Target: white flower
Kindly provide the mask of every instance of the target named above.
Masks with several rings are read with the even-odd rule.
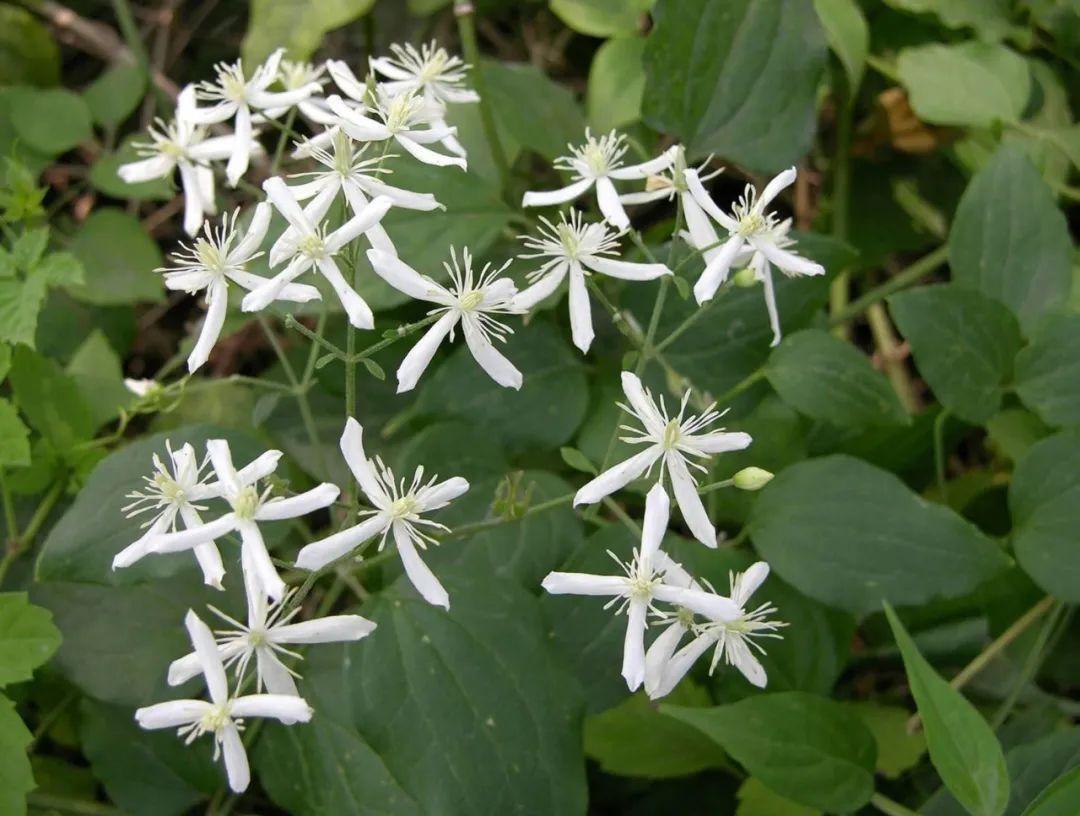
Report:
[[[269,280],[247,271],[247,263],[263,254],[258,250],[265,236],[272,212],[270,205],[264,202],[256,206],[247,229],[242,236],[238,225],[239,209],[225,216],[217,229],[204,223],[203,234],[190,245],[182,244],[182,251],[173,255],[173,266],[155,270],[164,274],[166,288],[194,294],[205,289],[207,311],[198,339],[188,359],[189,372],[193,372],[204,364],[218,339],[225,319],[228,296],[229,280],[248,290],[266,285]],[[281,299],[304,302],[320,298],[319,290],[307,285],[293,284],[282,289],[277,295]]]
[[[572,172],[574,180],[570,185],[557,190],[545,192],[525,192],[521,205],[527,207],[557,205],[576,199],[595,185],[598,205],[606,221],[621,229],[627,229],[630,223],[611,179],[642,179],[655,174],[672,165],[679,147],[673,147],[657,158],[637,165],[623,166],[622,158],[626,152],[625,136],[613,131],[599,138],[592,136],[590,131],[586,129],[586,143],[581,146],[568,145],[572,155],[556,159],[554,166],[558,169]]]
[[[664,696],[672,690],[701,655],[715,644],[715,649],[710,667],[711,674],[721,659],[734,666],[755,686],[763,688],[767,685],[766,671],[751,650],[751,646],[764,655],[764,649],[753,639],[763,637],[782,638],[775,631],[787,624],[767,619],[777,609],[766,602],[748,613],[745,608],[750,597],[769,575],[769,566],[764,562],[756,562],[744,572],[730,575],[731,599],[738,607],[737,614],[725,620],[715,619],[703,624],[693,624],[696,639],[675,653],[666,663],[657,682],[648,693],[654,699]]]
[[[235,186],[248,167],[251,151],[245,148],[252,138],[252,111],[262,111],[265,116],[271,111],[283,111],[307,99],[322,90],[317,80],[297,89],[271,93],[267,89],[278,80],[280,63],[285,49],[279,49],[254,71],[250,79],[245,78],[242,60],[231,63],[220,63],[215,66],[217,81],[200,83],[196,91],[199,99],[214,102],[213,107],[193,110],[189,119],[196,124],[213,124],[233,119],[237,140],[226,167],[226,175],[230,185]]]
[[[256,692],[265,688],[269,693],[299,696],[294,680],[299,675],[284,665],[279,655],[299,660],[303,656],[287,648],[291,645],[354,641],[364,638],[376,629],[376,624],[360,615],[336,615],[295,623],[289,622],[302,610],[299,605],[286,614],[284,610],[292,593],[286,594],[279,603],[269,603],[250,572],[244,571],[247,600],[247,623],[243,624],[215,608],[209,608],[233,628],[218,632],[218,653],[226,668],[234,665],[237,685],[241,683],[253,658],[256,671]],[[173,662],[169,667],[168,682],[173,686],[182,684],[200,672],[199,654],[192,653]]]
[[[741,258],[748,258],[757,278],[763,282],[774,337],[772,346],[780,341],[780,329],[777,316],[770,264],[776,265],[788,276],[823,275],[825,270],[821,265],[803,258],[785,249],[795,243],[787,236],[791,222],[781,222],[766,208],[780,192],[795,181],[797,171],[792,167],[773,178],[759,195],[753,186],[748,184],[739,200],[733,207],[730,215],[724,212],[712,201],[693,168],[683,171],[691,199],[728,232],[729,236],[721,245],[705,253],[706,267],[694,287],[695,298],[700,305],[711,300],[733,266]],[[706,219],[692,220],[688,216],[687,221],[693,244],[700,249],[717,243],[716,234]],[[744,248],[753,254],[743,253]]]
[[[473,274],[471,253],[464,248],[460,266],[456,254],[451,247],[451,262],[443,264],[452,282],[448,287],[420,274],[396,257],[375,249],[367,251],[368,258],[376,272],[393,287],[415,299],[428,301],[438,305],[429,315],[442,314],[404,358],[397,371],[398,393],[412,390],[447,335],[453,342],[456,325],[461,322],[466,343],[474,359],[495,382],[502,386],[520,389],[523,376],[496,347],[493,341],[504,342],[512,330],[491,315],[518,314],[522,312],[512,301],[517,290],[510,278],[498,277],[510,262],[497,269],[487,263],[478,275]]]
[[[186,443],[175,452],[167,439],[168,466],[157,454],[153,454],[154,475],[143,478],[145,486],[126,495],[132,501],[122,508],[128,519],[149,511],[155,516],[143,525],[147,532],[115,556],[112,565],[113,570],[128,567],[152,551],[149,544],[161,534],[176,531],[178,517],[188,529],[199,528],[204,524],[198,512],[208,508],[198,502],[218,496],[219,485],[207,483],[203,473],[207,462],[200,462],[192,445]],[[225,573],[220,554],[214,543],[210,541],[194,546],[194,553],[203,573],[205,584],[221,589],[221,580]]]
[[[408,486],[403,478],[399,483],[379,457],[369,461],[364,451],[362,426],[350,416],[340,441],[341,452],[373,510],[363,512],[367,517],[357,525],[305,546],[298,554],[295,566],[314,571],[341,557],[375,536],[380,536],[379,550],[383,549],[388,535],[392,532],[406,575],[423,598],[431,604],[449,609],[449,597],[442,585],[420,557],[416,548],[439,543],[422,528],[450,531],[443,525],[422,517],[426,513],[442,508],[467,491],[470,485],[464,478],[456,477],[440,482],[434,476],[424,483],[424,468],[419,466]]]
[[[752,442],[747,433],[729,433],[718,430],[703,432],[705,428],[721,417],[711,404],[701,415],[684,417],[691,392],[684,394],[678,415],[669,418],[662,395],[658,407],[649,391],[633,373],[624,371],[622,375],[622,387],[628,403],[618,405],[641,423],[642,429],[626,426],[619,426],[634,435],[620,438],[630,444],[647,444],[647,448],[599,475],[579,490],[574,499],[574,505],[595,503],[650,471],[656,462],[660,462],[660,481],[666,467],[676,499],[688,528],[697,539],[709,547],[716,547],[716,535],[697,490],[695,478],[690,473],[690,466],[706,473],[706,468],[690,457],[705,459],[716,453],[745,449]]]
[[[229,503],[232,511],[212,521],[184,531],[153,536],[146,544],[153,552],[171,552],[184,550],[216,539],[234,531],[240,534],[242,544],[241,557],[243,569],[253,571],[254,580],[271,599],[280,600],[285,590],[285,584],[278,575],[269,556],[257,522],[294,518],[327,506],[335,501],[339,493],[337,486],[325,483],[293,497],[267,499],[269,489],[259,492],[255,483],[274,471],[281,454],[276,451],[268,452],[240,471],[234,468],[228,441],[220,439],[207,441],[207,449],[220,486],[218,494]]]
[[[145,182],[153,179],[170,177],[175,169],[179,169],[185,202],[184,229],[190,235],[197,234],[205,216],[216,212],[213,173],[207,162],[226,158],[238,150],[253,152],[259,147],[249,136],[246,143],[237,135],[208,138],[205,129],[196,125],[192,118],[195,108],[195,88],[188,85],[179,94],[175,119],[168,124],[158,118],[148,131],[151,143],[135,143],[135,147],[142,160],[119,166],[118,175],[127,183]]]
[[[327,69],[325,64],[317,65],[307,62],[282,59],[279,65],[277,80],[286,92],[307,91],[318,93],[312,89],[316,87],[321,91],[326,80],[323,77]],[[319,96],[311,95],[295,103],[297,110],[309,121],[319,125],[327,126],[333,124],[336,118],[326,104],[325,100]],[[277,119],[288,111],[292,105],[285,105],[267,109],[253,119],[257,121],[262,118]]]
[[[403,45],[393,44],[389,46],[395,57],[379,57],[370,60],[371,68],[389,80],[380,83],[380,88],[392,96],[410,92],[419,93],[430,102],[445,104],[475,103],[480,100],[475,91],[462,87],[469,67],[459,57],[450,55],[435,42],[422,45],[419,50],[410,44]],[[459,156],[465,157],[466,151],[451,132],[440,141],[449,150]],[[440,116],[433,120],[434,127],[447,127],[445,122]]]
[[[362,142],[394,140],[404,149],[421,162],[437,166],[455,165],[464,170],[467,165],[465,159],[458,156],[447,156],[432,150],[424,145],[442,141],[456,133],[456,128],[437,123],[442,122],[442,105],[410,91],[393,96],[377,88],[373,118],[350,107],[338,95],[330,96],[326,102],[338,117],[338,125],[353,138]]]
[[[123,382],[126,389],[137,397],[143,398],[161,391],[163,386],[153,379],[145,379],[125,378]]]
[[[290,225],[270,249],[269,263],[273,268],[288,259],[287,267],[273,278],[244,297],[241,308],[245,311],[258,311],[282,296],[282,290],[314,265],[332,287],[340,300],[352,325],[362,329],[374,328],[374,318],[369,306],[344,278],[333,257],[347,245],[380,221],[391,205],[391,200],[380,195],[366,205],[362,211],[333,231],[327,230],[323,223],[335,195],[335,189],[328,187],[303,209],[281,178],[273,177],[266,181],[263,187],[274,206]]]
[[[340,191],[356,216],[363,212],[369,203],[368,196],[385,196],[397,207],[423,211],[433,210],[442,207],[432,194],[407,191],[383,183],[377,176],[392,172],[380,166],[384,157],[364,157],[368,144],[359,145],[340,128],[335,126],[327,132],[326,146],[309,145],[303,152],[327,169],[296,174],[291,178],[308,178],[306,182],[288,187],[295,198],[301,201],[317,196],[329,189],[334,199]],[[365,234],[374,248],[397,255],[395,247],[381,224],[375,224]]]
[[[571,210],[569,221],[563,212],[557,225],[541,217],[540,237],[522,236],[525,246],[536,252],[519,255],[518,258],[544,258],[542,265],[527,276],[530,286],[517,294],[512,301],[515,306],[528,310],[553,293],[569,273],[569,305],[573,342],[583,352],[587,352],[594,337],[590,305],[585,278],[594,272],[625,280],[644,281],[672,274],[664,264],[627,262],[617,259],[619,234],[602,223],[586,224],[580,211]]]
[[[663,601],[691,609],[712,619],[727,620],[738,616],[739,610],[732,600],[696,589],[671,585],[665,581],[665,572],[671,560],[659,550],[669,519],[669,499],[662,486],[658,483],[648,492],[640,547],[634,551],[634,558],[625,564],[612,553],[608,553],[622,568],[624,575],[596,575],[580,573],[550,572],[541,584],[548,593],[611,596],[608,606],[618,603],[617,614],[627,611],[627,628],[625,634],[622,673],[631,691],[636,690],[645,678],[644,632],[648,625],[647,616],[655,601]]]
[[[171,701],[140,708],[134,714],[140,727],[149,730],[178,727],[178,733],[188,745],[204,734],[211,733],[215,741],[215,761],[223,754],[230,787],[236,793],[244,791],[250,782],[249,764],[240,734],[245,717],[264,717],[276,719],[287,725],[311,720],[312,708],[298,696],[271,694],[257,694],[238,697],[230,696],[225,671],[210,629],[189,609],[185,621],[200,669],[206,680],[210,701],[189,699]]]

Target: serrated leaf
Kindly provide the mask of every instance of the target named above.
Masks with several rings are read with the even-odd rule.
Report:
[[[48,611],[29,603],[26,593],[1,593],[0,598],[0,687],[30,679],[35,669],[45,663],[57,649],[61,639]]]
[[[20,467],[29,465],[31,459],[29,437],[30,431],[21,420],[15,407],[9,400],[0,397],[0,467]]]
[[[10,378],[15,400],[30,426],[46,437],[61,452],[67,451],[77,444],[92,438],[96,428],[89,408],[75,383],[54,360],[42,356],[21,344],[14,351]]]
[[[1001,816],[1009,802],[1009,780],[1001,747],[989,725],[960,692],[952,688],[927,662],[889,604],[884,602],[885,612],[901,653],[911,689],[926,733],[927,745],[931,760],[946,786],[969,812],[977,816]]]
[[[1015,384],[1016,390],[1022,401],[1050,426],[1074,425],[1080,422],[1080,314],[1053,315],[1037,325],[1031,334],[1029,345],[1020,352],[1016,359]]]
[[[44,278],[34,276],[24,281],[14,277],[0,278],[0,341],[35,348],[35,339],[38,318],[47,293],[47,285]]]
[[[33,738],[15,710],[14,705],[6,696],[0,693],[0,811],[8,816],[23,816],[26,812],[26,794],[36,787],[30,762],[26,752]]]

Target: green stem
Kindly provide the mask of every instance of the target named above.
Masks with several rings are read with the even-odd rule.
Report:
[[[31,546],[34,539],[46,521],[50,513],[63,493],[67,483],[62,480],[54,482],[37,507],[26,528],[19,536],[9,541],[5,552],[0,562],[0,582],[2,582],[10,568],[18,558],[22,556]]]
[[[636,537],[640,537],[642,533],[641,527],[634,521],[616,501],[609,496],[605,496],[601,501],[604,507],[610,510],[615,517]]]
[[[7,535],[6,541],[8,546],[13,542],[17,541],[18,537],[18,533],[17,520],[10,490],[5,477],[4,471],[0,468],[0,498],[2,498],[4,516],[5,520]]]
[[[853,103],[850,97],[842,101],[837,119],[836,148],[834,161],[831,230],[834,237],[842,241],[846,240],[848,234],[851,176],[850,156],[852,135]],[[849,303],[849,272],[844,268],[832,282],[830,288],[830,315],[835,315],[842,312]],[[834,334],[848,340],[850,336],[850,326],[845,323],[839,323],[834,328]]]
[[[766,372],[764,367],[755,371],[724,393],[715,401],[717,405],[726,405],[734,398],[747,390],[758,382],[766,377]]]
[[[270,170],[270,176],[277,175],[288,139],[289,132],[291,132],[296,116],[297,109],[295,107],[290,109],[277,143]]]
[[[533,515],[570,503],[573,499],[575,494],[571,493],[528,507],[521,515],[510,518],[501,518],[485,520],[455,527],[450,533],[440,537],[440,541],[446,540],[472,534],[516,522]]]
[[[879,302],[869,305],[866,312],[866,317],[878,351],[883,369],[905,411],[909,414],[918,413],[919,403],[905,364],[898,339],[883,305]]]
[[[874,793],[869,803],[879,811],[887,816],[920,816],[917,812],[906,807],[880,793]]]
[[[346,361],[358,362],[376,353],[423,328],[435,322],[440,318],[442,314],[435,314],[415,322],[401,325],[396,330],[392,330],[394,334],[346,358]]]
[[[476,36],[473,4],[467,0],[458,0],[454,6],[454,13],[457,19],[457,26],[466,62],[472,67],[472,82],[480,98],[479,107],[482,127],[488,147],[500,177],[500,189],[505,191],[509,180],[509,165],[499,137],[489,95],[480,61],[480,54]],[[527,100],[520,100],[525,105]]]
[[[320,332],[313,332],[297,320],[291,314],[287,314],[284,319],[285,326],[298,332],[308,339],[312,341],[312,349],[323,348],[337,358],[343,361],[348,360],[348,355],[339,347],[322,337]],[[317,358],[317,352],[314,356]]]
[[[942,503],[948,503],[948,492],[946,476],[946,467],[944,445],[944,433],[945,425],[950,414],[948,409],[943,407],[934,421],[933,430],[934,464],[937,487]]]
[[[1008,696],[997,711],[991,721],[991,726],[996,732],[1006,720],[1018,701],[1021,694],[1037,673],[1042,662],[1050,651],[1048,646],[1054,631],[1066,610],[1065,605],[1055,599],[1049,614],[1040,629]]]
[[[948,261],[948,247],[943,245],[914,262],[884,283],[856,299],[840,312],[830,316],[829,326],[839,325],[862,313],[871,305],[884,299],[890,295],[919,281]]]
[[[699,495],[704,495],[724,488],[731,487],[734,483],[734,479],[732,478],[727,479],[715,482],[699,487],[697,491]]]
[[[719,289],[713,299],[696,309],[680,324],[659,343],[655,347],[655,352],[663,352],[683,334],[688,330],[699,320],[706,315],[709,311],[729,290],[730,286],[724,286]]]

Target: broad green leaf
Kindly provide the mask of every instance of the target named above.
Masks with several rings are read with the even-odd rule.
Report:
[[[908,728],[909,712],[904,708],[867,701],[858,701],[847,704],[860,718],[874,736],[877,747],[877,771],[890,779],[898,778],[906,771],[916,766],[926,752],[926,738],[921,728],[910,734]]]
[[[586,755],[597,762],[606,773],[624,776],[658,779],[688,776],[706,769],[725,766],[728,759],[721,748],[698,730],[659,712],[656,705],[641,691],[615,707],[586,719],[584,731],[584,747]],[[665,699],[665,703],[687,706],[708,706],[711,701],[705,690],[688,682],[683,682]]]
[[[319,46],[325,33],[348,23],[367,13],[376,0],[253,0],[241,51],[248,73],[279,47],[285,47],[291,60],[307,60]]]
[[[526,327],[518,328],[501,350],[523,374],[523,385],[519,391],[500,387],[480,368],[463,342],[438,369],[427,373],[419,386],[418,410],[425,414],[460,418],[498,437],[510,448],[556,448],[569,440],[583,418],[587,405],[586,377],[578,355],[552,326],[536,321]]]
[[[1025,331],[1030,330],[1044,314],[1059,307],[1069,292],[1072,281],[1072,246],[1065,218],[1057,206],[1053,194],[1023,152],[1014,147],[1002,147],[988,164],[972,180],[960,201],[949,237],[949,258],[953,279],[958,285],[975,289],[1008,305],[1018,317]]]
[[[54,360],[41,356],[25,346],[17,346],[14,352],[10,378],[15,400],[30,426],[46,437],[62,452],[79,443],[91,439],[96,428],[89,409],[76,384],[59,366]]]
[[[7,816],[23,816],[26,812],[26,794],[36,787],[29,758],[26,752],[33,738],[15,710],[14,705],[6,696],[0,693],[0,811]]]
[[[786,3],[779,0],[659,0],[653,12],[655,25],[647,40],[645,55],[646,82],[643,106],[644,119],[655,128],[678,137],[696,157],[712,152],[762,173],[776,172],[796,162],[811,147],[816,125],[816,90],[827,56],[826,41],[811,3]]]
[[[615,38],[607,41],[597,49],[589,72],[586,96],[586,106],[589,124],[600,133],[636,122],[640,119],[644,82],[643,59],[646,39],[634,36]]]
[[[641,23],[642,15],[650,9],[655,0],[550,0],[551,10],[570,28],[580,33],[595,37],[610,37],[637,31]]]
[[[1050,426],[1074,425],[1080,423],[1080,314],[1066,314],[1052,316],[1037,325],[1031,333],[1029,345],[1020,352],[1016,359],[1016,390],[1022,401]]]
[[[1019,120],[1031,93],[1031,78],[1027,65],[1019,55],[1004,46],[978,42],[965,42],[956,44],[935,43],[904,49],[898,56],[897,69],[901,82],[907,90],[912,108],[921,119],[932,124],[983,127],[991,127],[996,121],[1014,122]]]
[[[736,795],[739,801],[735,816],[821,816],[821,811],[803,806],[777,794],[756,778],[750,777],[741,785]]]
[[[147,87],[147,74],[140,66],[118,62],[105,70],[85,89],[83,97],[89,107],[91,115],[98,124],[112,128],[118,127],[132,114],[145,94]]]
[[[760,554],[786,580],[803,593],[822,602],[863,614],[878,609],[882,598],[905,605],[917,605],[938,597],[958,597],[970,592],[1009,563],[998,547],[974,526],[944,506],[931,504],[910,491],[897,477],[850,456],[838,455],[801,462],[786,469],[761,491],[750,518],[750,534]]]
[[[924,658],[890,605],[885,601],[885,612],[902,656],[909,683],[926,733],[927,745],[931,761],[946,786],[968,811],[976,816],[1001,816],[1009,800],[1009,779],[1001,747],[991,728],[974,707],[942,678]]]
[[[943,24],[951,28],[973,28],[982,40],[998,40],[1012,33],[1026,33],[1023,28],[1012,25],[1009,0],[950,0],[944,3],[937,0],[884,0],[887,4],[897,9],[919,14],[928,13],[934,14]]]
[[[0,397],[0,467],[19,467],[29,465],[31,459],[29,439],[29,430],[21,420],[16,409],[9,400]]]
[[[992,447],[1004,457],[1013,462],[1019,461],[1036,442],[1050,434],[1050,429],[1033,413],[1022,408],[1014,408],[1000,411],[991,417],[986,423],[988,440]]]
[[[63,89],[40,90],[29,88],[17,88],[14,93],[11,117],[17,135],[36,151],[50,155],[63,153],[75,147],[92,136],[90,112],[84,100],[73,92]]]
[[[440,573],[451,599],[448,613],[419,599],[411,588],[396,588],[375,598],[360,611],[379,626],[363,643],[312,648],[302,668],[301,691],[317,712],[311,723],[301,727],[268,727],[260,738],[254,759],[260,777],[276,804],[296,816],[355,813],[427,814],[432,813],[583,813],[586,805],[584,766],[580,743],[580,700],[572,682],[551,652],[534,597],[511,582],[462,570]]]
[[[814,0],[814,7],[827,39],[830,47],[837,56],[844,68],[848,82],[848,95],[852,97],[860,85],[865,67],[865,62],[869,47],[869,29],[862,11],[856,0]]]
[[[1072,727],[1067,730],[1042,736],[1034,741],[1013,748],[1006,753],[1006,762],[1011,780],[1009,805],[1004,816],[1020,816],[1056,778],[1080,768],[1080,728]]]
[[[482,65],[484,79],[497,122],[517,144],[532,150],[550,160],[567,154],[567,144],[580,144],[584,142],[585,120],[572,92],[547,76],[535,66],[486,60]],[[522,104],[522,100],[528,100],[530,104]]]
[[[801,692],[783,692],[753,697],[733,704],[708,708],[690,708],[663,704],[660,711],[699,729],[721,746],[751,774],[777,793],[796,802],[823,810],[845,812],[856,810],[869,801],[874,789],[873,777],[876,749],[873,738],[860,719],[839,702]]]
[[[770,383],[784,401],[809,417],[844,426],[903,424],[910,421],[889,382],[881,372],[875,370],[866,356],[850,344],[820,329],[807,329],[788,336],[771,354],[764,372]]]
[[[69,252],[51,252],[42,258],[28,271],[28,275],[33,278],[42,278],[50,287],[57,286],[65,286],[81,284],[84,279],[83,269],[77,258]]]
[[[124,384],[121,360],[109,344],[103,332],[96,330],[86,338],[67,365],[66,372],[74,381],[90,411],[93,422],[97,428],[120,415],[121,409],[133,402],[133,396]]]
[[[101,208],[95,210],[76,233],[69,247],[85,268],[85,285],[69,288],[72,295],[82,301],[98,305],[113,305],[160,300],[163,294],[162,276],[154,271],[163,265],[162,254],[157,244],[147,233],[137,218],[119,209]]]
[[[25,593],[1,593],[0,598],[0,687],[30,679],[34,670],[47,661],[60,644],[60,634],[52,623],[48,610],[30,604]]]
[[[59,82],[60,65],[59,48],[52,34],[29,10],[10,4],[0,5],[0,85],[32,84],[39,86],[49,86]]]
[[[1011,377],[1013,362],[1021,344],[1020,329],[1012,313],[1001,303],[973,290],[966,290],[953,285],[916,288],[889,298],[890,312],[901,333],[911,346],[919,372],[929,385],[940,402],[961,419],[977,424],[985,423],[1000,407],[1004,387]]]
[[[1073,768],[1046,788],[1031,805],[1024,812],[1023,816],[1074,816],[1080,809],[1080,768]]]
[[[43,255],[49,239],[49,230],[45,228],[32,228],[24,231],[13,243],[11,247],[11,255],[17,269],[26,273],[34,267]]]
[[[12,350],[11,346],[0,343],[0,383],[6,378],[11,366],[12,358]]]
[[[481,428],[458,420],[431,423],[410,436],[401,448],[394,463],[395,472],[400,468],[402,473],[411,472],[422,465],[430,474],[459,475],[465,478],[475,487],[480,483],[500,477],[511,469],[499,442]],[[380,452],[378,447],[373,447],[369,455]],[[476,492],[470,489],[470,500]]]
[[[85,697],[80,704],[80,744],[95,774],[115,804],[132,816],[181,816],[221,787],[223,782],[221,769],[212,761],[208,736],[187,747],[173,730],[145,731],[137,725],[130,709],[106,704]]]
[[[91,167],[89,177],[90,184],[97,190],[113,198],[163,201],[171,199],[177,192],[169,178],[165,178],[131,184],[124,181],[118,174],[118,170],[121,165],[138,161],[139,156],[132,142],[141,142],[145,137],[140,135],[125,140],[115,152],[101,154]]]
[[[1080,600],[1080,554],[1075,545],[1075,529],[1080,520],[1080,432],[1068,431],[1044,439],[1033,446],[1018,464],[1009,487],[1009,504],[1014,524],[1013,541],[1017,559],[1025,571],[1043,589],[1069,602]]]

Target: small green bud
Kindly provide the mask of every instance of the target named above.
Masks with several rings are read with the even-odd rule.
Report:
[[[732,279],[734,285],[743,288],[749,288],[756,284],[756,277],[753,269],[749,267],[745,267],[737,272]]]
[[[767,483],[773,479],[774,474],[761,468],[750,466],[739,471],[732,477],[732,484],[737,488],[741,490],[752,491],[757,491],[764,487]]]

